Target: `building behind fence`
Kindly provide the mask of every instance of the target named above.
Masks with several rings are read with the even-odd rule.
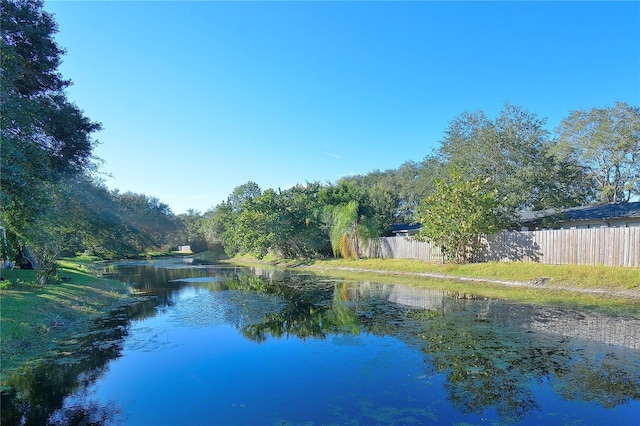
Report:
[[[504,232],[485,238],[486,248],[480,255],[480,261],[498,261],[507,262],[512,261],[535,262],[550,264],[572,264],[640,267],[640,227],[623,228],[564,229],[536,231]],[[362,252],[367,257],[417,259],[427,261],[442,261],[440,250],[429,243],[417,241],[411,237],[384,237],[370,243]]]

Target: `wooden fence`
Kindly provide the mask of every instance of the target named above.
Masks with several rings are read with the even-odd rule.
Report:
[[[624,228],[565,229],[537,231],[504,232],[485,238],[486,248],[480,255],[480,261],[498,261],[507,262],[511,261],[538,262],[548,264],[572,264],[640,267],[640,227]],[[426,242],[419,242],[410,237],[384,237],[369,243],[364,249],[362,254],[369,257],[418,259],[428,261],[441,261],[442,257],[438,248]]]

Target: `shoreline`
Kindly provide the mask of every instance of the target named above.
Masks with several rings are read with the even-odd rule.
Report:
[[[314,261],[261,260],[245,258],[235,258],[215,262],[251,267],[264,267],[313,273],[350,280],[375,281],[429,288],[502,299],[526,303],[572,305],[640,318],[640,270],[622,271],[633,280],[638,276],[638,284],[624,289],[624,281],[613,283],[613,288],[579,287],[566,280],[538,276],[529,280],[505,279],[497,272],[494,277],[471,277],[439,272],[412,269],[447,269],[438,265],[428,265],[418,262],[410,263],[388,262],[385,269],[377,267],[375,262],[326,260]],[[2,302],[2,368],[0,372],[0,387],[4,386],[10,373],[46,355],[57,341],[86,328],[92,320],[103,315],[120,306],[135,302],[137,298],[124,283],[98,277],[78,265],[78,269],[65,267],[65,273],[73,278],[70,282],[39,288],[22,284],[1,290]],[[67,301],[79,298],[73,305],[65,305],[62,301]]]
[[[625,268],[603,267],[607,272],[614,271],[625,277],[619,279],[607,277],[601,279],[610,286],[586,285],[580,283],[581,277],[572,277],[569,272],[569,280],[565,270],[570,268],[577,269],[583,274],[598,276],[599,267],[570,265],[555,265],[500,263],[492,266],[497,270],[491,272],[490,276],[473,276],[476,269],[488,264],[444,265],[436,265],[414,260],[391,261],[387,260],[381,262],[369,259],[353,260],[326,260],[292,261],[282,259],[272,260],[261,260],[243,257],[223,261],[236,264],[250,266],[266,266],[300,271],[305,270],[315,273],[364,276],[371,275],[388,279],[398,278],[405,280],[416,278],[420,280],[414,285],[445,288],[453,283],[463,291],[482,295],[488,293],[492,295],[497,288],[502,298],[521,300],[519,292],[525,291],[558,295],[565,298],[578,297],[589,297],[617,299],[637,307],[640,315],[640,268]],[[515,279],[508,276],[514,269],[531,269],[531,273],[524,279]],[[453,269],[457,273],[447,273],[436,271],[440,269]],[[465,275],[465,270],[472,271]],[[378,267],[383,263],[385,267]]]
[[[432,278],[440,280],[452,280],[466,282],[485,283],[506,286],[518,287],[534,289],[555,290],[588,294],[598,294],[602,295],[640,300],[640,291],[635,291],[631,290],[627,291],[592,288],[586,288],[562,286],[545,287],[545,283],[549,280],[545,278],[534,279],[530,281],[502,280],[486,278],[476,278],[428,272],[414,272],[396,271],[375,269],[343,267],[332,267],[327,270],[339,270],[363,273],[372,273],[381,275]],[[313,266],[308,266],[307,268],[312,270],[317,268]]]

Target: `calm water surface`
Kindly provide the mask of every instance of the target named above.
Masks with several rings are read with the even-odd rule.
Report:
[[[11,379],[12,390],[2,393],[2,424],[251,425],[306,425],[539,424],[640,425],[640,320],[490,300],[401,286],[220,266],[197,266],[168,260],[152,263],[126,263],[105,271],[127,282],[149,297],[145,301],[125,307],[96,324],[95,331],[66,342],[55,361],[25,370]]]

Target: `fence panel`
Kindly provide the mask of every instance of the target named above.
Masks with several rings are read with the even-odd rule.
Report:
[[[630,228],[606,228],[549,230],[539,231],[504,232],[483,238],[486,246],[479,256],[481,261],[494,261],[509,262],[513,261],[534,262],[549,264],[572,264],[640,267],[640,226]],[[362,251],[362,254],[369,257],[418,259],[426,261],[442,261],[440,250],[429,243],[417,241],[410,237],[384,237],[369,243]]]

